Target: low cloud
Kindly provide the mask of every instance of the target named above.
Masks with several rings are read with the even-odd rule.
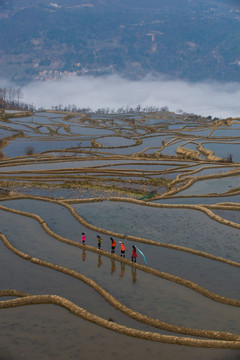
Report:
[[[181,109],[185,112],[193,113],[207,116],[210,115],[223,118],[233,116],[240,116],[240,83],[232,83],[204,82],[193,83],[177,80],[170,80],[163,77],[154,77],[148,76],[143,79],[138,81],[128,80],[116,75],[103,77],[94,77],[88,76],[80,77],[74,76],[62,78],[58,80],[38,81],[31,82],[22,89],[24,96],[23,101],[30,104],[40,107],[50,108],[61,104],[62,106],[75,105],[80,108],[90,108],[94,110],[101,108],[105,108],[116,109],[127,106],[134,107],[140,103],[142,107],[151,106],[156,106],[160,108],[166,105],[172,112]]]

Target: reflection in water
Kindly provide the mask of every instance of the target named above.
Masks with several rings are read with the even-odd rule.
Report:
[[[85,249],[83,249],[82,256],[82,261],[84,262],[86,258],[86,254]]]
[[[98,263],[97,267],[100,268],[102,264],[102,255],[98,255]]]
[[[132,267],[131,266],[132,280],[132,284],[135,284],[137,280],[137,273],[136,268]],[[116,272],[117,266],[116,268],[116,263],[114,259],[111,259],[111,265],[110,274],[112,275]],[[125,265],[126,264],[122,263],[120,265],[120,277],[124,277],[125,273]],[[102,255],[98,254],[98,256],[97,267],[99,268],[101,267],[103,263],[102,259]],[[85,262],[86,258],[86,251],[84,248],[82,251],[82,261]]]
[[[137,273],[136,272],[136,268],[131,267],[133,268],[131,269],[132,273],[132,283],[135,284],[137,279],[136,275]]]
[[[121,270],[120,277],[123,277],[125,272],[125,264],[123,263],[121,263]]]
[[[116,271],[116,267],[115,260],[111,259],[111,274],[112,276],[115,271]]]

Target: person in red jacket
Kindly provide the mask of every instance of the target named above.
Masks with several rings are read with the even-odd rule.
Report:
[[[121,246],[121,257],[124,257],[125,259],[125,246],[123,242],[119,241],[119,242]]]
[[[116,241],[111,237],[110,236],[111,244],[111,253],[115,253]]]
[[[134,262],[136,262],[137,255],[136,248],[133,244],[132,249],[132,257],[131,261]]]

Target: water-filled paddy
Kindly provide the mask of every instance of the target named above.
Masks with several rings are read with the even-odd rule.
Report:
[[[234,167],[210,167],[206,169],[201,170],[195,173],[190,174],[190,176],[195,176],[193,177],[208,175],[217,174],[221,174],[232,171],[239,169],[239,167],[235,166],[237,167],[232,166]]]
[[[111,147],[126,146],[130,146],[135,145],[135,141],[132,139],[125,138],[114,136],[110,137],[106,137],[98,138],[95,140],[99,143],[104,147]]]
[[[183,145],[183,146],[190,150],[198,151],[197,146],[197,144],[195,143],[188,142],[184,144]]]
[[[25,155],[29,146],[33,147],[34,153],[39,153],[44,151],[61,150],[75,147],[80,148],[83,146],[89,146],[91,145],[90,141],[82,140],[69,140],[64,139],[64,140],[59,138],[59,140],[54,140],[48,139],[50,140],[30,139],[19,139],[9,142],[9,145],[6,146],[3,151],[7,157],[13,157]]]
[[[100,358],[121,360],[130,357],[136,357],[143,359],[149,356],[153,358],[164,357],[166,353],[173,359],[178,353],[178,359],[183,360],[187,357],[202,360],[206,359],[213,360],[220,355],[231,360],[236,360],[238,351],[195,348],[183,346],[178,347],[166,344],[161,344],[139,339],[118,334],[75,317],[71,314],[63,309],[50,305],[37,305],[30,307],[23,307],[1,311],[1,338],[4,344],[2,348],[7,357],[12,358],[18,358],[21,353],[27,359],[32,359],[38,355],[47,360],[51,360],[55,358],[62,360],[68,358],[77,359],[80,353],[82,358],[96,360]]]
[[[205,129],[200,129],[196,131],[193,131],[185,129],[185,131],[183,130],[180,131],[181,134],[185,135],[189,136],[188,137],[192,135],[192,136],[201,138],[202,137],[208,137],[210,135],[211,129],[203,130]]]
[[[218,215],[225,219],[229,220],[236,223],[240,224],[240,215],[239,211],[229,210],[218,210],[214,209],[213,212]]]
[[[85,126],[87,125],[82,126],[78,125],[70,125],[69,129],[72,134],[86,135],[89,136],[98,136],[112,134],[115,132],[108,129],[102,129],[91,127]]]
[[[225,137],[223,138],[230,137],[238,137],[239,139],[240,135],[240,130],[236,129],[222,128],[223,129],[218,129],[214,130],[212,134],[210,135],[213,137]]]
[[[218,143],[214,142],[216,143],[203,143],[203,146],[209,150],[213,151],[215,156],[218,156],[226,159],[229,155],[232,155],[232,160],[235,162],[239,162],[240,160],[240,154],[239,150],[240,146],[240,143]]]
[[[175,244],[209,252],[218,256],[226,257],[239,261],[239,255],[235,253],[239,248],[239,230],[221,224],[212,220],[206,215],[200,212],[186,209],[170,209],[162,208],[160,209],[142,206],[138,206],[134,204],[110,202],[105,201],[100,203],[78,204],[73,206],[77,212],[89,222],[93,223],[97,226],[111,230],[120,232],[124,234],[138,236],[161,242]],[[224,243],[226,238],[229,239],[228,244]]]
[[[47,112],[48,111],[44,112],[36,112],[35,115],[42,116],[57,118],[61,118],[65,116],[66,114],[60,112],[56,113],[52,112]]]
[[[50,118],[52,117],[44,116],[40,116],[40,115],[38,116],[31,116],[24,118],[13,119],[11,120],[15,123],[24,123],[28,125],[36,126],[37,124],[46,125],[46,124],[50,125],[54,124],[54,119]]]
[[[25,134],[29,134],[35,132],[29,128],[28,125],[23,124],[7,123],[6,122],[7,127],[11,130],[22,131],[27,133]]]
[[[1,128],[0,129],[0,139],[2,139],[13,135],[17,133],[14,131],[9,130]]]
[[[168,129],[171,130],[178,130],[182,128],[183,126],[183,124],[179,123],[181,124],[173,124],[168,126]]]
[[[178,147],[183,145],[186,142],[181,141],[183,142],[179,142],[171,144],[170,144],[167,146],[162,150],[161,149],[161,154],[170,155],[176,155],[176,152]]]
[[[8,172],[12,171],[16,171],[23,170],[23,171],[30,170],[34,171],[43,170],[48,170],[74,168],[89,167],[93,167],[95,168],[105,166],[113,169],[118,168],[135,168],[135,163],[139,164],[139,160],[129,160],[125,159],[121,160],[116,159],[108,160],[109,159],[103,160],[96,160],[98,159],[90,160],[85,160],[79,159],[78,161],[74,160],[71,161],[67,160],[63,161],[63,159],[58,159],[60,160],[42,162],[40,161],[36,163],[34,160],[32,163],[25,165],[5,166],[7,167],[1,166],[0,170],[8,171]],[[168,163],[168,165],[164,165],[164,163],[160,161],[161,162],[156,161],[153,169],[158,168],[156,169],[161,171],[169,168],[174,169],[175,167],[184,166],[186,163]],[[141,167],[147,170],[151,165],[148,160],[141,160],[141,165],[139,165],[140,170]],[[127,166],[127,163],[132,164]],[[4,166],[4,163],[0,164]]]
[[[239,187],[240,181],[240,176],[229,176],[231,177],[226,177],[215,179],[210,179],[198,181],[185,190],[182,191],[177,194],[179,195],[192,195],[209,194],[213,193],[218,194],[223,193],[235,188]]]
[[[193,197],[188,196],[186,197],[177,197],[177,196],[170,198],[164,198],[157,200],[152,201],[157,203],[174,204],[214,204],[222,202],[233,202],[240,203],[240,195],[235,195],[233,196],[217,196],[203,197],[205,196]]]

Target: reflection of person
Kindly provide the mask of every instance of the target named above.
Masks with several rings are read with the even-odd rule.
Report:
[[[124,257],[125,259],[125,246],[123,242],[119,241],[119,242],[121,246],[121,257]]]
[[[115,260],[111,259],[111,275],[116,271],[116,267]]]
[[[132,266],[132,283],[135,284],[136,282],[136,268],[133,268]]]
[[[102,238],[98,235],[97,234],[98,245],[98,249],[101,249]]]
[[[132,262],[136,262],[137,255],[136,248],[133,244],[132,249],[132,256],[131,260]]]
[[[102,264],[101,256],[102,257],[101,255],[98,255],[98,263],[97,267],[100,268]]]
[[[82,233],[82,239],[81,237],[82,243],[84,246],[85,244],[86,238],[85,233]]]
[[[86,257],[85,249],[83,249],[82,256],[83,263],[85,261]]]
[[[115,253],[116,241],[111,237],[110,236],[111,244],[111,253]]]
[[[121,263],[121,270],[120,277],[123,277],[125,272],[125,264],[123,263]]]

